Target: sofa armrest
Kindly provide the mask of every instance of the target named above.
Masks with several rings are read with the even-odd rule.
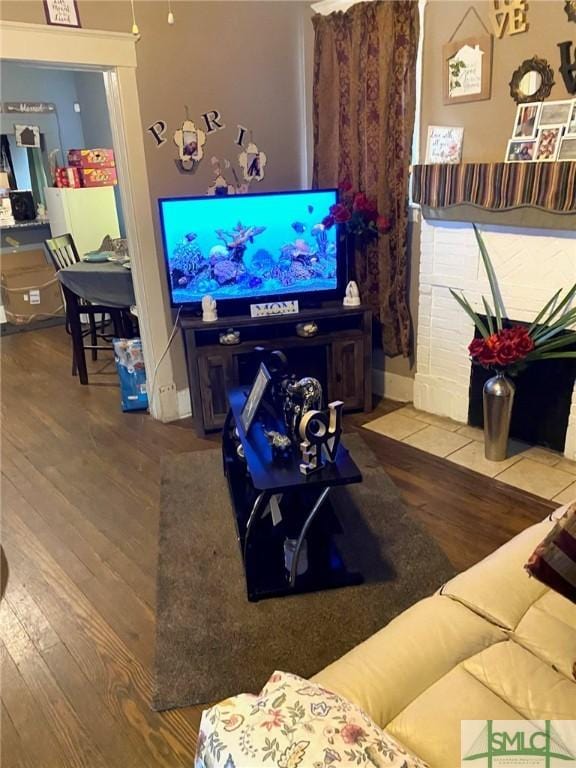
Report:
[[[345,697],[360,706],[380,727],[384,727],[415,698],[459,663],[506,637],[504,632],[458,603],[439,595],[435,595],[419,602],[400,615],[377,633],[316,675],[313,681]]]

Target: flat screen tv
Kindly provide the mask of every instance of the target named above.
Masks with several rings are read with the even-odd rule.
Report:
[[[337,189],[206,197],[164,198],[159,200],[161,227],[167,275],[172,306],[199,308],[203,296],[208,294],[217,300],[219,309],[225,314],[246,310],[248,304],[297,298],[304,305],[341,297],[344,293],[345,267],[343,255],[340,251],[336,228],[325,229],[322,221],[337,200]]]

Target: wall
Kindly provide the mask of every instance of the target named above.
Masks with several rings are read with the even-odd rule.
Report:
[[[512,131],[517,106],[509,93],[509,82],[514,71],[523,61],[536,55],[547,60],[555,74],[555,82],[549,100],[570,98],[558,69],[561,64],[557,43],[567,40],[576,41],[576,25],[569,22],[563,8],[564,3],[547,0],[529,0],[527,14],[529,28],[527,32],[494,40],[493,59],[492,93],[491,100],[444,106],[442,102],[442,45],[448,41],[468,8],[475,8],[485,25],[492,31],[488,13],[489,3],[482,0],[473,3],[456,0],[431,0],[426,7],[423,66],[421,153],[424,158],[427,125],[464,126],[463,160],[469,162],[490,162],[503,161],[507,143]],[[485,32],[477,18],[471,12],[457,34],[457,39]]]
[[[309,15],[309,5],[301,2],[179,2],[174,4],[175,26],[167,25],[167,2],[136,2],[137,20],[141,35],[137,48],[138,65],[137,74],[143,130],[160,118],[168,123],[167,142],[158,149],[148,132],[144,137],[151,196],[157,227],[156,203],[157,197],[204,193],[213,179],[210,157],[214,155],[234,161],[239,148],[233,145],[237,122],[252,129],[254,141],[268,154],[267,178],[257,187],[258,191],[298,188],[305,185],[305,141],[303,127],[306,117],[301,108],[301,90],[305,85],[302,71],[301,28],[303,16]],[[171,136],[185,118],[185,106],[189,107],[190,117],[200,123],[202,113],[213,108],[220,111],[228,128],[211,136],[205,148],[206,158],[195,174],[180,174],[174,163],[176,153]],[[83,27],[126,32],[132,28],[130,2],[79,0],[79,12]],[[42,0],[29,0],[25,3],[7,0],[2,5],[2,19],[38,23],[45,23]],[[176,387],[184,393],[186,386],[183,351],[178,337],[172,351]],[[157,229],[156,254],[161,261],[160,241]]]
[[[56,105],[57,115],[52,113],[30,115],[0,114],[0,132],[9,134],[14,132],[14,124],[27,124],[38,125],[44,135],[46,151],[62,147],[65,150],[84,146],[84,136],[80,115],[73,110],[73,103],[78,100],[74,72],[26,66],[12,62],[2,62],[0,69],[0,96],[2,101],[38,101],[51,102]]]

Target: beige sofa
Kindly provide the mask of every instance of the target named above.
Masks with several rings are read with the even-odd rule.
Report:
[[[460,721],[464,719],[576,719],[576,606],[527,575],[522,565],[553,524],[549,519],[527,529],[477,565],[448,582],[440,592],[414,605],[376,634],[315,676],[312,680],[358,704],[378,723],[434,768],[457,768],[460,764]]]

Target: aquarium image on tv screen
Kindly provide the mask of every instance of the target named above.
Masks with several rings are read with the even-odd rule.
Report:
[[[335,226],[327,230],[322,222],[337,199],[337,190],[314,190],[305,192],[244,195],[216,197],[160,199],[160,206],[163,238],[173,304],[199,303],[204,295],[209,294],[218,300],[235,300],[271,296],[332,291],[337,288],[337,234]]]

